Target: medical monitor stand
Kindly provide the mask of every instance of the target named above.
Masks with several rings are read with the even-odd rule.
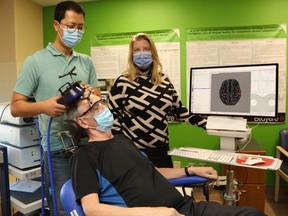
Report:
[[[236,148],[236,138],[249,138],[249,137],[251,133],[251,129],[247,129],[246,131],[238,131],[220,130],[207,130],[207,134],[209,135],[213,135],[220,136],[220,150],[222,151],[235,152]]]
[[[220,136],[220,150],[225,151],[231,152],[235,152],[236,148],[236,138],[247,138],[249,137],[251,133],[251,129],[247,129],[247,131],[237,131],[217,130],[207,130],[207,134],[212,135]],[[231,165],[228,165],[228,169],[226,172],[226,188],[224,196],[225,202],[226,200],[226,205],[233,205],[235,201],[235,197],[233,193],[234,183],[234,172],[235,171],[231,170]]]
[[[231,170],[231,165],[228,165],[228,170],[226,172],[226,188],[224,196],[224,200],[226,201],[226,205],[233,205],[235,201],[235,197],[233,193],[234,183],[234,172],[235,171]]]

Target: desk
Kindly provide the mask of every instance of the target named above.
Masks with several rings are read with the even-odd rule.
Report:
[[[25,214],[36,211],[36,210],[41,209],[42,205],[41,192],[41,186],[36,192],[32,193],[17,192],[11,191],[10,192],[11,207],[14,208],[19,211],[23,214]],[[8,170],[9,168],[9,174],[21,180],[26,180],[33,179],[41,177],[41,167],[36,167],[29,169],[25,170],[21,170],[10,165],[9,164]],[[24,201],[28,200],[24,197],[26,196],[32,196],[30,195],[35,196],[35,199],[28,203]],[[46,207],[47,204],[46,200],[46,198],[44,203]]]
[[[229,193],[225,197],[226,204],[230,205],[235,203],[236,200],[236,204],[253,206],[257,208],[262,211],[264,210],[265,186],[265,170],[277,170],[282,165],[282,161],[277,158],[274,158],[270,156],[265,156],[266,152],[254,141],[256,140],[251,140],[245,147],[239,148],[238,152],[227,152],[219,150],[211,150],[189,147],[175,148],[169,151],[168,150],[168,155],[176,156],[210,162],[224,164],[223,166],[224,176],[227,170],[227,185],[226,189]],[[241,200],[238,204],[238,196],[235,200],[231,188],[233,187],[232,180],[234,178],[239,181],[238,186],[241,182],[242,196]],[[249,154],[250,158],[261,158],[265,163],[257,165],[259,164],[252,165],[246,164],[246,158],[247,158],[245,154]],[[248,185],[252,187],[252,189],[247,189]],[[256,154],[259,156],[252,156]],[[255,191],[251,192],[253,188]],[[255,195],[256,190],[258,194]]]
[[[254,207],[264,212],[265,202],[265,192],[266,188],[265,183],[265,179],[266,175],[265,170],[257,169],[242,167],[231,166],[231,168],[234,172],[234,179],[238,181],[238,188],[241,192],[240,199],[237,204],[240,206],[249,206]],[[241,148],[245,146],[242,144],[238,146],[238,149],[243,149],[240,151],[238,150],[237,152],[245,154],[265,155],[266,153],[260,145],[252,138],[250,142],[246,145],[244,149]],[[223,174],[226,175],[227,166],[223,164]]]

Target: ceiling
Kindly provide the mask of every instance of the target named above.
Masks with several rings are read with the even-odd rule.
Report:
[[[29,0],[32,1],[42,6],[50,6],[55,5],[63,1],[64,0]],[[93,1],[97,1],[95,0],[73,0],[76,2],[82,2]]]

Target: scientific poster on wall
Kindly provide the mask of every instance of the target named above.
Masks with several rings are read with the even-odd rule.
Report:
[[[248,119],[248,122],[255,123],[285,123],[286,99],[286,39],[287,35],[286,30],[286,24],[275,24],[273,25],[265,25],[247,26],[229,27],[191,28],[187,29],[186,34],[187,37],[186,48],[187,99],[188,102],[189,92],[190,68],[197,67],[219,66],[242,65],[258,64],[275,63],[279,64],[278,98],[278,116],[275,118],[252,118]]]
[[[95,66],[97,73],[98,78],[100,82],[102,91],[109,91],[114,81],[126,68],[128,60],[128,54],[129,44],[133,35],[137,34],[138,32],[125,32],[123,33],[114,33],[95,35],[91,40],[91,56]],[[173,82],[174,86],[180,95],[181,91],[180,82],[180,34],[179,29],[168,29],[166,30],[144,31],[154,40],[163,68],[163,72],[168,75]]]

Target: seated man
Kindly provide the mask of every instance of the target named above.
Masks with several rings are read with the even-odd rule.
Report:
[[[183,197],[178,191],[167,179],[186,176],[183,168],[161,168],[157,169],[138,149],[129,139],[122,135],[112,135],[111,130],[113,122],[113,116],[103,100],[97,96],[92,94],[89,98],[83,99],[72,105],[67,112],[68,119],[76,121],[81,128],[83,128],[88,135],[89,140],[88,144],[78,149],[71,159],[71,171],[72,183],[75,193],[77,201],[82,205],[85,215],[107,215],[111,216],[116,215],[135,216],[139,215],[148,216],[172,215],[176,216],[183,215],[189,216],[204,215],[210,216],[215,215],[247,215],[251,216],[258,215],[265,215],[256,209],[248,207],[241,207],[222,205],[216,202],[203,202],[193,203],[191,197],[187,196]],[[190,175],[197,175],[216,180],[218,177],[216,171],[210,167],[189,167],[188,171]]]

